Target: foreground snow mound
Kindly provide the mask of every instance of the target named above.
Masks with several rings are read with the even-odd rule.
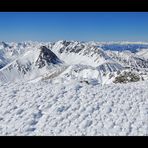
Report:
[[[76,65],[72,65],[67,68],[63,73],[61,73],[59,77],[69,80],[73,79],[78,80],[90,79],[94,79],[99,80],[100,78],[100,74],[98,70],[93,67],[85,65],[77,64]]]
[[[123,135],[135,136],[140,135],[144,136],[148,135],[148,81],[128,84],[120,84],[104,85],[102,86],[99,84],[96,85],[83,83],[73,80],[69,81],[61,81],[57,79],[40,81],[32,83],[21,82],[5,84],[0,86],[0,135],[63,135],[73,136],[78,135]]]

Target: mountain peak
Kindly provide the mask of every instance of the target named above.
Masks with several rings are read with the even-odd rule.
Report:
[[[38,66],[38,68],[42,68],[43,67],[47,64],[47,65],[52,64],[56,64],[61,63],[60,59],[49,49],[45,46],[42,46],[39,48],[40,50],[39,56],[36,62],[36,66]]]

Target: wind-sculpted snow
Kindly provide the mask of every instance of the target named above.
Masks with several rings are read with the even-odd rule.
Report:
[[[128,136],[137,135],[148,135],[148,81],[142,82],[123,84],[101,85],[100,84],[94,85],[72,80],[67,81],[63,79],[51,79],[53,80],[40,81],[36,82],[29,81],[31,82],[8,83],[0,86],[0,135],[130,135]]]

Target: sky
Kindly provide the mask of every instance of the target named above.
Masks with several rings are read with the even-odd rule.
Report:
[[[18,42],[23,41],[30,41],[28,40],[37,41],[48,41],[67,40],[90,41],[144,41],[148,41],[148,12],[0,12],[0,41],[5,41],[9,42],[14,41]]]

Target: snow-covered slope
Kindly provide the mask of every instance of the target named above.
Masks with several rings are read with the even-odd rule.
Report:
[[[75,135],[124,135],[135,135],[133,136],[142,135],[148,136],[148,65],[147,50],[148,43],[140,43],[120,42],[116,43],[94,42],[65,41],[49,42],[30,42],[10,43],[0,42],[0,135]]]
[[[34,83],[21,83],[23,82],[5,84],[0,86],[0,135],[44,135],[54,136],[65,135],[69,136],[84,135],[95,135],[99,136],[108,135],[112,136],[116,135],[129,136],[147,136],[148,134],[148,82],[141,82],[124,84],[98,85],[84,83],[77,81],[73,80],[64,82],[62,79],[55,79],[51,80],[41,81]]]

